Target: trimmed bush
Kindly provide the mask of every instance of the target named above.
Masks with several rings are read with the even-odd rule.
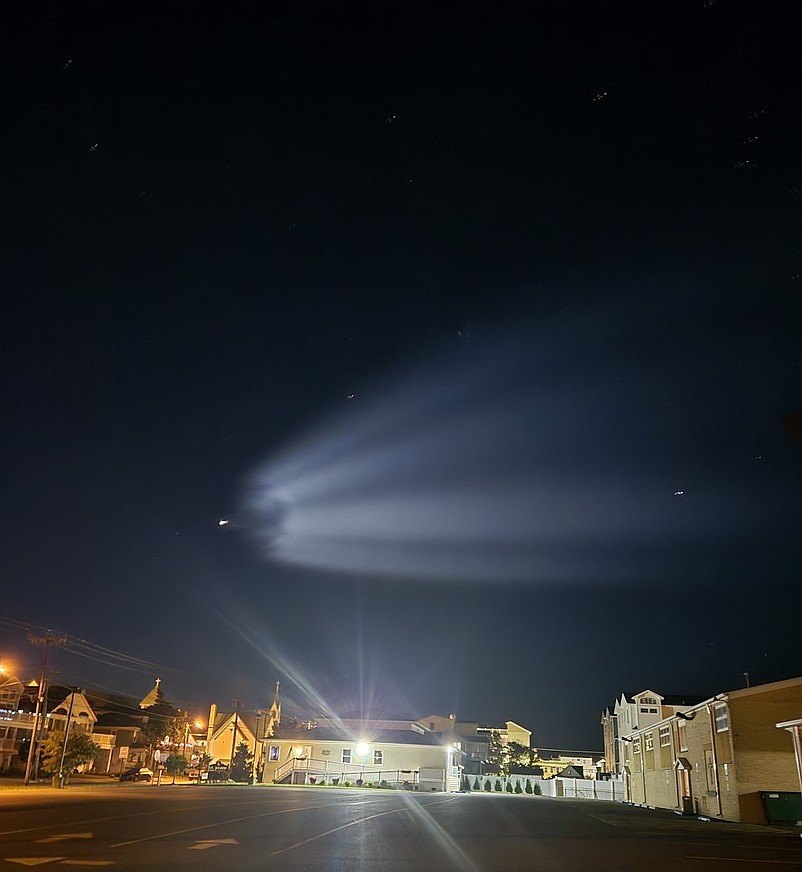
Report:
[[[490,792],[491,790],[491,783],[489,779],[486,779],[484,783],[484,791],[486,792]]]
[[[478,777],[474,779],[473,790],[477,791],[481,789]]]
[[[532,786],[531,782],[529,778],[527,778],[525,783],[525,787],[524,789],[526,794],[531,795],[533,792]]]
[[[535,783],[533,789],[533,791],[534,795],[538,795],[538,796],[542,795],[542,789],[540,784],[539,783]]]
[[[496,779],[494,787],[495,792],[502,792],[503,788],[500,780]]]
[[[517,794],[522,794],[523,790],[521,786],[520,781],[516,781],[516,784],[514,789],[514,793]]]
[[[505,791],[508,793],[513,793],[513,789],[512,785],[508,780],[505,787]]]

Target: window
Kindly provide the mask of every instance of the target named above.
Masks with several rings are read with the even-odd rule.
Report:
[[[270,745],[269,750],[269,761],[278,761],[280,752],[279,746]]]
[[[374,750],[373,757],[373,764],[379,766],[383,765],[383,750]]]
[[[646,751],[653,751],[654,747],[654,735],[651,731],[650,733],[646,734],[644,738],[644,747]]]
[[[661,747],[666,747],[670,745],[670,728],[667,724],[659,728],[659,743]]]
[[[677,720],[677,731],[680,750],[684,751],[688,750],[686,730],[686,722],[683,720]]]
[[[642,705],[651,705],[653,706],[658,704],[658,700],[653,697],[644,697],[640,699]]]
[[[350,764],[351,760],[352,750],[349,748],[343,748],[342,753],[341,762]]]
[[[633,740],[633,753],[637,755],[641,754],[641,740],[639,736]]]
[[[726,704],[721,704],[713,707],[716,732],[721,732],[729,730],[729,723],[728,710]]]
[[[643,713],[655,713],[655,715],[658,711],[656,707],[642,707],[644,706],[640,707],[640,712]]]

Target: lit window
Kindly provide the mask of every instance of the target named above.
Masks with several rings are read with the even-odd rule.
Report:
[[[373,759],[373,764],[379,766],[383,765],[383,751],[379,750],[374,750]]]
[[[686,730],[686,722],[683,720],[677,720],[677,731],[680,750],[684,751],[688,750]]]
[[[633,744],[633,753],[638,756],[641,752],[641,741],[640,737],[634,739]]]
[[[341,762],[351,764],[351,758],[352,752],[350,748],[343,748],[342,751],[342,758]]]
[[[653,697],[644,697],[640,699],[642,705],[658,705],[658,700]]]
[[[269,750],[269,761],[278,761],[280,752],[279,746],[270,745]]]
[[[653,751],[654,747],[654,734],[650,732],[644,736],[644,747],[646,751]]]
[[[726,704],[721,704],[713,707],[716,732],[721,732],[729,730],[729,723],[728,710]]]
[[[659,728],[659,742],[661,747],[666,747],[670,745],[670,728],[667,724]]]

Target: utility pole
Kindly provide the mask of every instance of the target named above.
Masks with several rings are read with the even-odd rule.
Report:
[[[238,724],[238,711],[242,704],[239,699],[233,699],[234,711],[234,721],[229,772],[229,779],[231,777],[233,770]]]
[[[66,722],[63,742],[61,752],[58,775],[58,788],[65,787],[64,764],[67,748],[68,740],[72,717],[76,692],[80,692],[80,687],[75,691],[71,692],[70,703]]]
[[[31,742],[23,784],[28,785],[31,780],[31,773],[34,761],[38,759],[38,746],[40,739],[40,724],[43,719],[43,706],[45,699],[45,691],[47,676],[47,664],[50,645],[60,645],[65,643],[68,637],[66,635],[56,636],[49,629],[45,636],[35,636],[29,632],[28,639],[32,644],[45,646],[40,676],[37,701],[31,737]]]
[[[260,710],[256,710],[256,731],[254,753],[254,757],[252,765],[252,785],[256,785],[257,783],[259,764],[261,761],[261,752],[264,746],[260,743],[260,739],[259,735],[260,731],[260,725],[264,712]]]

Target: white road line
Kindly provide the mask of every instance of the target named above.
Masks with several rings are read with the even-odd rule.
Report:
[[[3,858],[5,862],[18,864],[26,866],[35,866],[64,860],[66,858],[60,857],[48,857],[44,858],[40,857],[16,858],[10,857],[8,858]]]
[[[768,864],[791,865],[802,866],[802,860],[798,861],[790,860],[770,860],[763,858],[758,859],[738,858],[703,856],[686,856],[685,859],[708,860],[728,862],[740,862],[758,864]]]
[[[164,815],[164,809],[156,809],[148,811],[86,819],[64,824],[64,826],[83,826],[94,823],[157,815]],[[231,802],[217,802],[205,805],[192,805],[181,808],[170,809],[170,814],[191,811],[201,811],[219,808],[230,808],[237,805],[252,805],[260,800],[255,799]],[[14,835],[22,833],[54,829],[53,823],[6,831],[0,831],[0,836]],[[19,809],[20,813],[25,809]]]
[[[60,865],[89,866],[101,866],[114,865],[114,861],[106,860],[93,860],[71,859],[61,860]]]
[[[388,815],[412,810],[412,806],[404,805],[404,806],[386,811],[377,813],[361,819],[353,821],[303,840],[279,850],[271,852],[271,856],[275,856],[302,846],[319,839],[337,832],[357,825],[373,819]],[[454,798],[435,802],[427,803],[424,808],[445,803],[455,802]]]
[[[45,844],[74,839],[93,839],[93,833],[72,833],[70,834],[57,834],[41,839],[35,840],[39,843]]]
[[[132,845],[156,840],[221,826],[231,823],[235,823],[265,817],[305,811],[313,809],[331,807],[340,803],[327,803],[320,805],[299,807],[250,815],[234,819],[228,819],[184,829],[117,843],[113,843],[110,847],[114,848]]]
[[[142,812],[135,812],[127,814],[93,818],[65,824],[65,826],[83,826],[87,824],[155,815],[164,815],[164,809],[158,809]],[[171,814],[180,812],[212,809],[224,807],[228,808],[233,805],[250,804],[248,801],[236,803],[217,803],[204,806],[195,805],[170,810]],[[0,832],[0,836],[15,835],[20,833],[33,832],[43,830],[51,830],[55,827],[52,823],[19,829]]]

